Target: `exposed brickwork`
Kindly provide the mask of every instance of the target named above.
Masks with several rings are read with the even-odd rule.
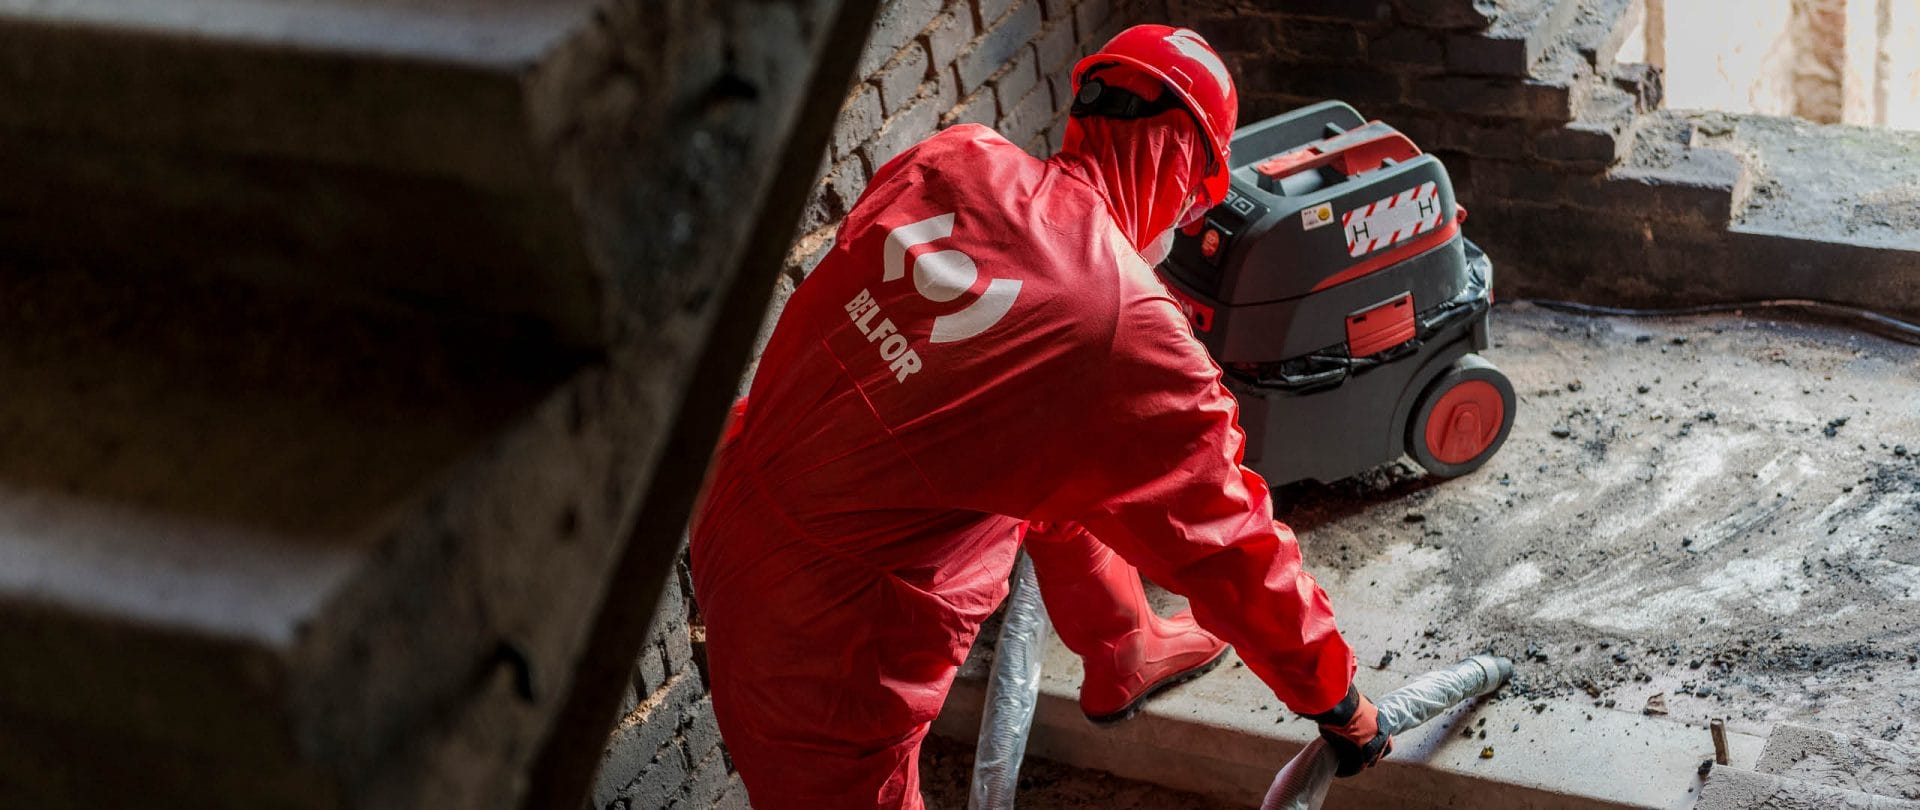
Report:
[[[683,561],[662,594],[655,626],[642,653],[620,719],[605,751],[592,795],[593,808],[707,808],[727,805],[739,782],[721,745],[703,670],[704,658],[697,649]]]
[[[991,126],[1036,156],[1048,155],[1060,145],[1070,93],[1071,66],[1130,23],[1172,20],[1165,0],[890,0],[863,54],[861,79],[849,91],[833,141],[833,154],[824,162],[788,263],[789,275],[798,281],[824,252],[834,230],[874,172],[888,160],[941,128],[967,123]]]

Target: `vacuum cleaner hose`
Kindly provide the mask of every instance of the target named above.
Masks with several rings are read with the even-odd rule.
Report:
[[[1491,693],[1512,675],[1512,663],[1509,659],[1481,654],[1442,669],[1430,672],[1375,700],[1380,730],[1390,734],[1397,734],[1419,726],[1467,699]],[[1263,810],[1309,810],[1322,804],[1337,767],[1337,759],[1324,740],[1316,737],[1277,774],[1261,806]]]
[[[1920,345],[1920,325],[1870,310],[1814,300],[1796,299],[1780,299],[1738,302],[1674,308],[1629,308],[1605,306],[1550,299],[1531,299],[1535,305],[1559,311],[1588,315],[1628,317],[1674,317],[1760,310],[1794,310],[1849,323],[1864,330],[1887,338],[1914,345]]]
[[[1018,557],[989,677],[969,794],[968,810],[1013,810],[1017,778],[1038,698],[1042,661],[1052,627],[1043,606],[1031,561],[1023,551]]]

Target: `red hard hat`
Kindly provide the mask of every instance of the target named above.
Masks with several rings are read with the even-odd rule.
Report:
[[[1228,188],[1230,141],[1237,122],[1237,91],[1225,65],[1214,49],[1194,30],[1147,23],[1126,29],[1109,41],[1102,49],[1077,63],[1072,74],[1073,91],[1079,96],[1082,79],[1092,68],[1119,63],[1148,73],[1172,90],[1197,120],[1211,150],[1210,170],[1202,185],[1209,199],[1216,204],[1223,199]]]

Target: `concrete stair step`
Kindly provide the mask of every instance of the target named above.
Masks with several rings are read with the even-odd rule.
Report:
[[[1610,81],[1601,80],[1585,83],[1575,97],[1575,123],[1583,124],[1620,134],[1640,113],[1638,101],[1633,94],[1620,88]]]
[[[1406,19],[1422,27],[1441,29],[1485,29],[1501,12],[1500,7],[1509,4],[1502,2],[1489,2],[1485,0],[1400,0],[1397,6]]]
[[[0,171],[8,190],[0,202],[0,260],[26,266],[87,265],[169,274],[214,270],[357,304],[399,306],[437,317],[505,322],[531,335],[577,345],[603,344],[622,260],[621,246],[586,225],[609,211],[578,167],[565,165],[568,139],[614,122],[582,113],[580,69],[617,55],[586,20],[595,4],[582,0],[525,4],[483,0],[436,2],[274,2],[270,0],[184,0],[162,3],[0,1],[0,50],[9,61],[0,83]],[[635,58],[643,71],[677,53]]]
[[[1694,810],[1920,810],[1920,803],[1854,791],[1773,774],[1760,773],[1735,767],[1717,766],[1711,770]]]
[[[1646,13],[1646,0],[1582,0],[1571,26],[1570,37],[1573,46],[1583,59],[1597,73],[1604,74],[1610,71],[1628,36],[1644,21]]]
[[[1578,171],[1598,172],[1626,161],[1634,146],[1635,132],[1647,113],[1659,107],[1659,74],[1643,65],[1611,65],[1598,71],[1591,65],[1595,54],[1581,51],[1570,44],[1548,58],[1556,74],[1551,80],[1572,85],[1573,120],[1561,128],[1543,132],[1528,143],[1532,156]]]
[[[731,396],[791,221],[772,227],[815,162],[792,143],[805,113],[828,32],[858,29],[868,6],[820,0],[670,4],[492,0],[0,0],[0,442],[0,808],[98,807],[136,795],[154,807],[476,807],[518,804],[533,760],[564,707],[601,599],[613,588],[650,593],[656,582],[611,581],[618,554],[669,526],[676,540],[692,490],[680,473]]]
[[[1782,724],[1772,732],[1755,767],[1758,772],[1865,793],[1920,802],[1920,749],[1880,740],[1850,736],[1791,724]]]
[[[1744,155],[1697,141],[1693,125],[1682,116],[1666,111],[1641,116],[1632,134],[1631,152],[1623,163],[1609,174],[1611,179],[1627,181],[1670,194],[1683,194],[1689,198],[1689,207],[1707,214],[1714,223],[1723,224],[1731,219],[1735,201],[1752,182],[1752,168]]]
[[[1452,34],[1447,43],[1448,70],[1456,74],[1499,76],[1526,78],[1547,53],[1563,42],[1581,4],[1579,0],[1499,0],[1494,4],[1492,21],[1483,31]]]
[[[1594,72],[1580,55],[1572,40],[1562,40],[1552,44],[1531,66],[1529,74],[1532,81],[1558,86],[1577,88],[1594,76]]]
[[[1639,116],[1629,132],[1632,148],[1625,159],[1602,174],[1474,169],[1476,192],[1510,207],[1506,215],[1547,218],[1564,208],[1575,211],[1552,225],[1580,233],[1589,217],[1649,218],[1686,223],[1726,237],[1707,257],[1677,265],[1657,288],[1666,292],[1634,302],[1646,307],[1782,298],[1820,299],[1868,309],[1909,320],[1920,318],[1920,230],[1911,217],[1920,198],[1920,165],[1894,155],[1920,148],[1916,134],[1806,125],[1786,119],[1661,110]],[[1701,267],[1775,267],[1766,274],[1710,273]],[[1674,292],[1703,282],[1716,291],[1709,297]],[[1491,207],[1483,202],[1475,214],[1487,223]],[[1557,261],[1574,267],[1580,257],[1563,255]],[[1785,152],[1778,161],[1768,159],[1773,149]]]
[[[1911,157],[1920,147],[1920,133],[1844,126],[1822,126],[1792,119],[1700,112],[1681,116],[1692,143],[1741,155],[1751,170],[1734,202],[1734,222],[1741,231],[1910,252],[1902,258],[1908,263],[1920,247],[1920,166]]]
[[[1639,119],[1634,96],[1603,81],[1588,81],[1581,84],[1574,97],[1575,119],[1562,127],[1541,133],[1529,141],[1528,146],[1533,156],[1577,171],[1600,172],[1626,159],[1633,145],[1632,129]]]
[[[1505,118],[1519,117],[1550,124],[1580,123],[1576,126],[1550,135],[1535,157],[1601,169],[1617,161],[1629,146],[1619,138],[1632,116],[1617,114],[1616,93],[1592,89],[1613,80],[1613,61],[1627,35],[1644,15],[1644,0],[1509,0],[1488,8],[1494,19],[1485,30],[1452,34],[1446,48],[1450,76],[1416,81],[1408,102],[1414,107]],[[1652,108],[1637,87],[1635,109]]]
[[[32,663],[0,666],[0,806],[61,808],[92,803],[137,779],[158,805],[340,807],[341,789],[328,772],[362,778],[404,758],[390,747],[428,734],[421,711],[477,688],[469,680],[499,641],[468,606],[485,601],[494,615],[547,615],[579,622],[584,599],[505,595],[483,561],[525,543],[482,517],[492,509],[474,498],[501,463],[555,466],[574,453],[535,434],[564,434],[552,416],[536,417],[547,382],[538,374],[466,372],[429,324],[403,317],[384,320],[295,300],[229,279],[195,284],[178,277],[70,270],[33,276],[0,271],[0,374],[11,383],[0,409],[0,583],[0,661]],[[579,549],[528,562],[567,590],[585,590],[609,543],[582,537]],[[543,486],[499,506],[528,514],[563,508]],[[530,658],[552,660],[544,648],[578,631],[556,627],[527,636]],[[110,750],[121,767],[101,774],[74,752]],[[495,443],[518,427],[518,441]]]

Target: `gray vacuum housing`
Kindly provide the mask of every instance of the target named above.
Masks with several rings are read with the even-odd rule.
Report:
[[[1499,450],[1511,425],[1515,402],[1511,382],[1476,352],[1487,348],[1492,266],[1488,258],[1459,232],[1464,217],[1444,166],[1385,123],[1368,121],[1343,102],[1327,101],[1242,127],[1232,140],[1231,191],[1202,221],[1182,231],[1160,272],[1220,367],[1241,408],[1240,421],[1247,434],[1246,463],[1276,485],[1302,480],[1336,481],[1409,454],[1432,474],[1451,477],[1473,471]]]

